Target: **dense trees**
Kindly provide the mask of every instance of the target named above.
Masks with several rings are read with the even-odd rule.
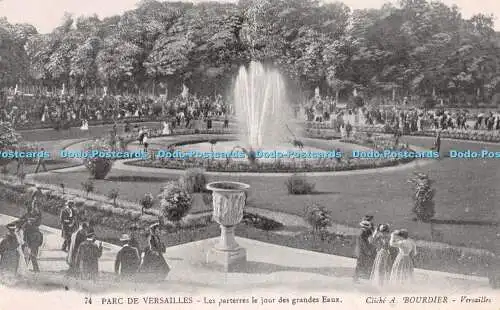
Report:
[[[96,16],[73,17],[67,14],[59,27],[49,34],[40,34],[30,25],[11,25],[4,19],[0,21],[0,86],[12,86],[18,83],[34,83],[60,87],[63,83],[79,92],[90,88],[106,86],[113,92],[147,90],[161,92],[167,89],[171,95],[179,92],[184,82],[194,91],[206,94],[224,93],[239,65],[253,59],[258,59],[279,67],[289,80],[306,92],[312,92],[317,85],[330,95],[351,94],[354,87],[368,97],[416,95],[449,99],[454,102],[473,102],[490,101],[495,94],[500,92],[500,37],[493,29],[493,17],[482,13],[465,20],[457,7],[451,7],[439,2],[430,3],[424,0],[401,0],[398,6],[387,4],[380,8],[352,11],[341,2],[324,4],[316,0],[240,0],[239,4],[205,3],[198,5],[144,0],[139,2],[135,10],[101,20]]]

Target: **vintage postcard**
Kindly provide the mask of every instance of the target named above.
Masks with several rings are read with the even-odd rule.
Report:
[[[466,309],[500,310],[500,19],[500,2],[491,0],[364,0],[245,0],[205,1],[121,0],[0,0],[0,310],[17,309]]]

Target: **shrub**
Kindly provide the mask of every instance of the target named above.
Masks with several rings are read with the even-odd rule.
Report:
[[[296,195],[300,195],[309,194],[313,192],[315,185],[315,184],[308,182],[305,176],[302,176],[295,174],[291,176],[290,176],[285,183],[287,187],[288,191],[289,194]]]
[[[307,223],[309,223],[313,228],[313,232],[323,231],[332,224],[330,211],[327,210],[323,207],[317,204],[313,204],[305,207],[304,217]]]
[[[154,198],[152,194],[150,193],[146,193],[140,201],[140,205],[142,206],[142,212],[144,215],[144,211],[152,208],[154,203]]]
[[[83,162],[86,167],[89,171],[92,177],[96,179],[104,179],[110,171],[112,167],[113,162],[111,158],[93,157],[85,158]],[[101,140],[98,140],[86,146],[85,151],[89,154],[95,151],[104,152],[111,152],[112,148],[109,144]]]
[[[197,168],[193,168],[191,169],[187,169],[184,173],[184,175],[180,177],[179,181],[188,193],[198,193],[206,191],[207,178],[203,169]]]
[[[118,205],[117,204],[116,201],[119,195],[119,193],[118,189],[112,189],[108,194],[108,198],[113,201],[114,206]]]
[[[433,200],[435,194],[435,190],[431,186],[433,182],[426,174],[420,173],[415,173],[415,177],[408,181],[415,185],[415,192],[413,196],[414,201],[414,206],[412,210],[416,216],[419,221],[427,222],[434,217],[435,213],[435,204]]]
[[[15,131],[11,123],[7,122],[0,122],[0,149],[3,151],[15,150],[20,140],[20,136]],[[0,161],[0,165],[6,165],[11,162],[11,159],[3,158]]]
[[[95,188],[94,186],[94,182],[90,179],[85,180],[87,181],[81,183],[82,187],[88,197],[89,193],[93,192]]]
[[[192,203],[192,198],[188,191],[178,182],[174,181],[169,181],[163,188],[162,192],[158,197],[162,200],[160,204],[163,216],[166,219],[177,224],[187,215],[191,207]]]

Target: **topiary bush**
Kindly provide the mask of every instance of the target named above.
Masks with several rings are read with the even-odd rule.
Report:
[[[95,188],[94,186],[94,182],[90,179],[85,180],[87,181],[81,183],[83,189],[87,196],[89,195],[89,193],[93,192]]]
[[[104,179],[111,170],[113,163],[113,159],[109,158],[97,156],[90,156],[82,161],[89,172],[91,176],[95,179]],[[112,152],[112,147],[108,143],[101,140],[97,140],[92,143],[86,146],[84,151],[88,154],[93,154],[93,152]]]
[[[294,174],[287,179],[285,183],[287,187],[288,191],[288,193],[294,195],[298,195],[311,194],[314,190],[315,184],[313,183],[308,182],[306,177],[296,174]]]
[[[306,207],[304,213],[304,218],[313,228],[313,232],[318,232],[323,231],[332,224],[331,215],[330,211],[319,205],[315,203]]]
[[[178,182],[174,181],[169,181],[163,188],[161,194],[157,197],[161,200],[160,205],[162,213],[164,218],[178,225],[182,219],[186,216],[191,208],[192,204],[192,198],[189,192],[185,189],[183,185]]]
[[[415,192],[413,196],[414,201],[414,205],[412,211],[416,216],[418,221],[426,222],[430,221],[434,217],[435,213],[435,204],[433,200],[435,194],[435,190],[431,187],[433,182],[426,174],[422,173],[415,173],[415,176],[408,181],[415,185]]]
[[[192,168],[185,170],[184,174],[179,178],[179,182],[189,194],[196,193],[201,193],[206,191],[207,178],[204,170],[199,168]]]
[[[113,204],[116,208],[117,204],[117,200],[119,196],[119,190],[117,189],[111,189],[108,194],[108,198],[113,201]]]
[[[141,210],[144,215],[146,209],[147,210],[148,210],[152,208],[154,204],[154,198],[152,194],[150,193],[146,193],[140,201],[140,204],[142,208],[142,210]]]

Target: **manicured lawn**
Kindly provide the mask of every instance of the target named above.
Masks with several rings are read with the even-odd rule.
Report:
[[[284,183],[288,177],[269,176],[261,177],[230,174],[226,177],[209,177],[210,181],[224,179],[244,182],[251,185],[249,201],[255,206],[294,214],[302,215],[305,206],[313,202],[321,204],[329,209],[335,222],[356,227],[361,217],[369,213],[374,215],[376,223],[388,223],[394,228],[407,228],[414,237],[422,239],[446,242],[457,245],[470,246],[498,251],[498,224],[500,220],[499,198],[500,171],[497,159],[481,160],[460,160],[445,158],[425,165],[419,170],[428,174],[436,181],[436,215],[433,225],[416,223],[411,212],[413,187],[406,182],[412,175],[413,169],[407,168],[394,171],[379,173],[370,172],[359,175],[310,177],[311,181],[315,183],[318,194],[299,196],[288,195]],[[137,201],[147,192],[158,193],[163,183],[178,176],[159,172],[155,174],[139,172],[133,173],[112,170],[107,179],[103,181],[95,181],[97,193],[106,194],[113,188],[119,189],[121,199]],[[56,184],[65,183],[66,187],[81,189],[81,182],[89,177],[85,170],[81,172],[61,173],[35,177],[41,181]],[[486,148],[492,151],[500,151],[500,145],[483,144],[464,141],[457,142],[443,139],[441,150],[444,155],[450,148],[480,150]],[[403,137],[402,141],[428,148],[433,146],[433,138]],[[139,176],[143,179],[133,179]]]

